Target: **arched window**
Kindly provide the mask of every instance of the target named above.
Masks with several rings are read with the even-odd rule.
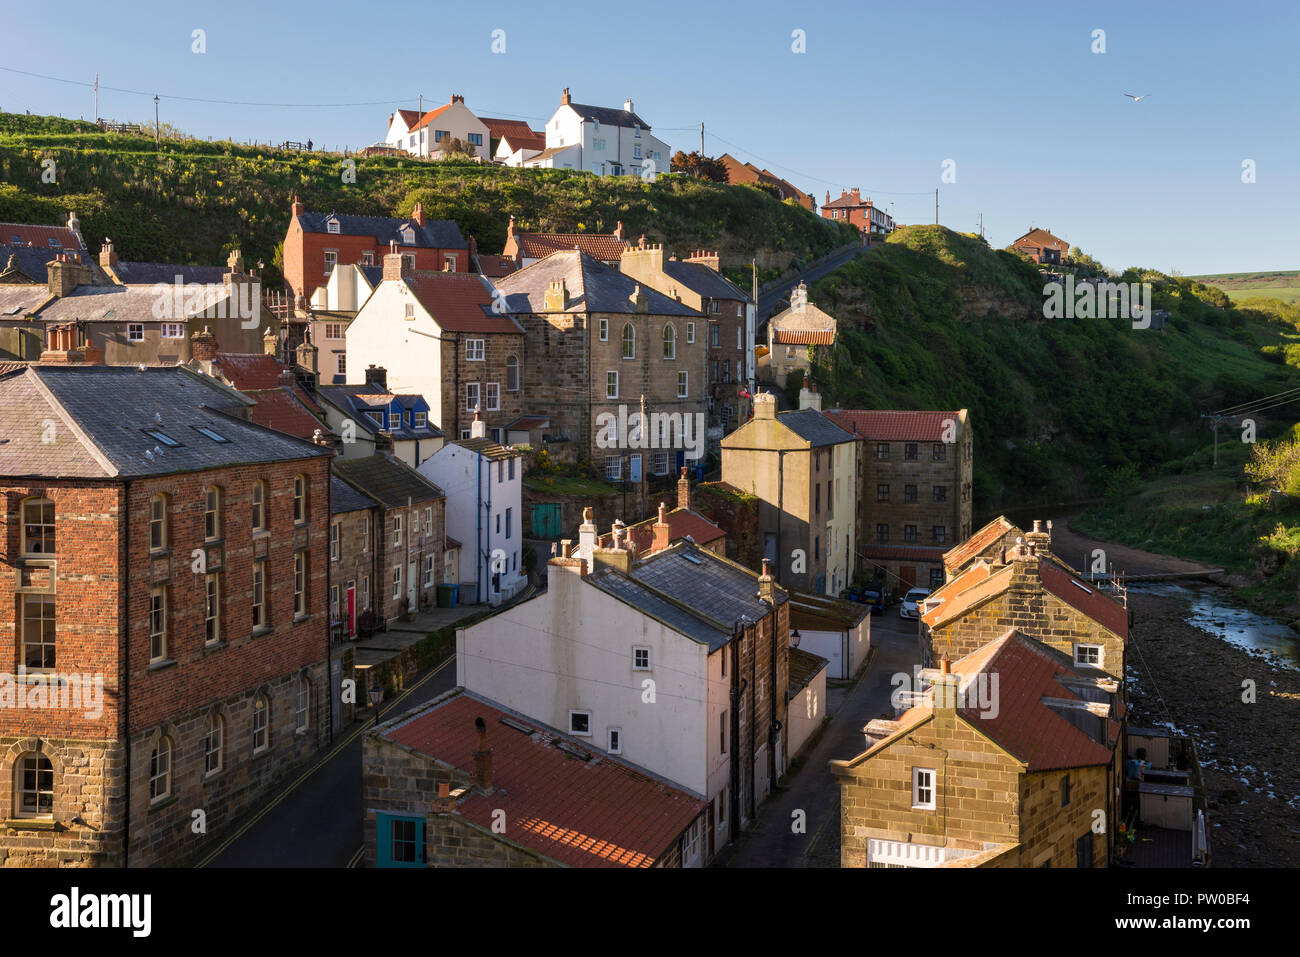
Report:
[[[265,750],[269,741],[269,703],[264,695],[259,694],[254,700],[252,716],[253,748],[254,753]]]
[[[26,555],[52,555],[55,550],[55,514],[54,503],[46,498],[33,498],[25,500],[22,504],[22,552]]]
[[[254,531],[263,531],[267,529],[266,514],[266,487],[264,481],[259,480],[254,483],[252,494],[252,527]]]
[[[622,334],[622,358],[627,359],[632,359],[635,355],[635,332],[632,325],[629,323],[624,326]]]
[[[17,763],[16,812],[19,817],[33,817],[50,816],[53,812],[53,766],[47,757],[37,752],[22,756]]]
[[[220,538],[222,526],[221,519],[221,502],[222,496],[221,489],[216,486],[209,486],[204,492],[204,528],[205,540],[214,540]]]
[[[170,795],[170,781],[172,745],[169,737],[163,736],[152,751],[150,759],[149,784],[149,795],[151,802],[163,799]]]
[[[167,496],[161,493],[150,497],[150,549],[155,551],[166,549],[168,542],[167,504]]]
[[[204,740],[205,774],[214,774],[222,769],[222,754],[224,735],[224,720],[220,714],[214,712],[209,718],[207,733]]]
[[[295,524],[301,524],[307,521],[307,481],[305,476],[299,475],[294,477],[293,492],[293,519]]]
[[[665,325],[663,332],[663,359],[674,359],[675,355],[676,335],[674,327],[670,323]]]
[[[506,362],[506,382],[508,391],[519,391],[519,362],[517,357],[513,356],[508,356]]]
[[[310,699],[310,682],[306,675],[299,676],[296,697],[295,720],[296,730],[300,732],[306,731],[309,725]]]

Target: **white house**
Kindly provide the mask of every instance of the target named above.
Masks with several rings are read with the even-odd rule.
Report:
[[[827,660],[827,674],[831,679],[850,680],[866,662],[871,646],[871,624],[870,607],[864,604],[806,592],[791,591],[791,628],[799,634],[798,649]]]
[[[634,112],[632,100],[625,101],[622,110],[572,103],[568,88],[564,89],[560,106],[547,123],[545,130],[545,150],[522,161],[525,167],[562,168],[584,170],[601,175],[639,175],[669,171],[671,156],[668,145],[651,134],[650,127]]]
[[[456,138],[469,145],[480,160],[490,160],[490,136],[488,127],[465,105],[463,95],[453,94],[448,103],[420,115],[418,111],[399,110],[390,116],[385,144],[402,149],[412,155],[424,158],[438,158],[447,144]]]
[[[481,420],[474,422],[472,438],[450,442],[419,466],[418,471],[445,491],[447,504],[446,535],[460,543],[460,566],[461,600],[497,604],[521,591],[528,584],[522,561],[523,538],[521,521],[522,453],[490,441],[484,435],[485,426]]]

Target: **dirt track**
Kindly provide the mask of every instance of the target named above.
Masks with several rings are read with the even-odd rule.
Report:
[[[1159,576],[1211,574],[1222,570],[1191,561],[1144,551],[1108,541],[1096,540],[1076,532],[1070,528],[1070,519],[1077,516],[1067,515],[1054,519],[1051,548],[1053,553],[1070,565],[1086,574],[1091,563],[1094,549],[1103,549],[1109,566],[1125,574],[1129,580]]]

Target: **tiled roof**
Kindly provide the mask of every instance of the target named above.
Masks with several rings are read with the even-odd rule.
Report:
[[[331,478],[331,515],[373,508],[379,504],[369,496],[355,488],[332,473]],[[337,459],[331,464],[331,468],[341,460]]]
[[[1011,243],[1012,246],[1058,247],[1068,249],[1068,244],[1048,231],[1040,228],[1034,228]]]
[[[834,200],[822,204],[822,208],[854,208],[865,207],[871,205],[869,198],[864,198],[859,195],[855,195],[851,193],[847,193]]]
[[[943,551],[940,547],[900,544],[867,544],[859,547],[859,555],[867,559],[878,560],[906,560],[929,562],[938,562],[942,559]]]
[[[828,659],[798,648],[790,648],[789,653],[789,664],[788,693],[792,696],[797,694],[811,682],[816,675],[827,667],[829,663]]]
[[[773,340],[775,344],[796,345],[833,345],[835,341],[835,331],[796,331],[773,328]]]
[[[396,459],[384,454],[375,455],[353,459],[335,459],[333,466],[335,475],[360,490],[389,508],[404,507],[409,500],[414,503],[445,497],[440,488],[426,479],[418,472]]]
[[[603,125],[627,127],[639,126],[643,131],[648,131],[652,128],[633,112],[622,109],[607,108],[574,103],[567,104],[585,120],[594,120]]]
[[[273,389],[247,393],[256,403],[251,412],[252,421],[265,427],[304,439],[311,439],[317,431],[327,436],[330,432],[328,426],[314,416],[293,391],[282,387]]]
[[[0,379],[0,405],[7,413],[0,421],[0,474],[11,476],[108,477],[123,478],[165,474],[331,455],[329,450],[221,413],[216,407],[231,404],[232,394],[216,381],[182,367],[32,366]],[[43,442],[47,420],[55,422],[55,442]],[[145,429],[158,431],[179,445],[169,446],[163,438],[147,434]],[[198,431],[199,427],[211,430],[227,441],[220,441]]]
[[[728,280],[720,273],[704,263],[683,261],[673,258],[663,262],[663,272],[685,287],[706,298],[736,300],[746,303],[752,303],[750,296]]]
[[[792,305],[769,320],[775,341],[786,342],[779,336],[788,335],[819,333],[831,333],[831,343],[837,327],[837,320],[810,302],[805,302],[800,306]]]
[[[777,421],[810,443],[812,448],[853,441],[853,435],[842,428],[816,409],[803,410],[778,413]]]
[[[159,302],[159,295],[154,285],[133,284],[122,286],[79,286],[68,295],[54,299],[40,311],[40,319],[58,322],[74,320],[123,322],[129,321],[157,322],[159,318],[155,310]],[[179,321],[189,316],[200,315],[230,297],[231,290],[221,284],[201,286],[201,300],[193,301],[190,292],[186,291],[183,297],[169,297],[167,301],[172,303],[172,298],[180,298],[184,315],[162,317]]]
[[[478,741],[475,719],[483,718],[492,755],[492,793],[484,795],[474,788],[455,805],[454,813],[490,832],[503,812],[508,825],[505,838],[562,864],[575,867],[649,867],[673,847],[680,835],[705,809],[704,801],[614,757],[592,748],[589,742],[570,738],[471,693],[461,690],[412,718],[382,733],[385,737],[459,769],[471,770]],[[506,719],[531,729],[528,734],[502,722]]]
[[[408,131],[414,132],[420,129],[427,128],[431,122],[450,108],[452,103],[448,103],[424,113],[414,127],[408,127]]]
[[[522,330],[510,316],[492,311],[493,299],[491,284],[478,275],[443,272],[414,272],[401,279],[442,329],[459,332],[522,334]]]
[[[542,259],[556,252],[578,250],[602,262],[619,262],[622,253],[630,244],[612,234],[581,233],[577,234],[515,232],[520,258]]]
[[[725,537],[725,531],[699,513],[689,509],[676,508],[667,512],[669,531],[669,542],[681,540],[688,536],[697,544],[703,546]],[[654,526],[659,519],[657,515],[626,527],[626,532],[635,544],[638,554],[646,553],[653,545]],[[612,543],[612,533],[606,533],[600,537],[601,546],[607,546]]]
[[[406,129],[409,130],[413,124],[417,122],[421,115],[420,110],[411,110],[399,109],[390,119],[390,128],[394,118],[400,118],[404,124]]]
[[[597,312],[635,314],[636,310],[632,297],[639,283],[583,251],[570,250],[566,252],[556,252],[495,283],[497,290],[504,296],[510,313],[546,314],[546,291],[552,282],[564,280],[570,300],[566,312],[575,313]],[[701,313],[646,286],[640,285],[647,298],[649,314],[700,317]]]
[[[947,567],[953,568],[960,567],[975,557],[1009,532],[1015,532],[1018,537],[1023,537],[1023,533],[1004,516],[998,516],[976,532],[963,543],[945,553],[944,562]]]
[[[937,627],[955,619],[981,603],[1004,592],[1010,584],[1014,573],[1014,565],[1007,565],[990,572],[987,576],[973,576],[967,579],[964,589],[951,591],[951,596],[926,616],[926,623],[933,627]]]
[[[29,245],[43,248],[51,252],[61,249],[65,250],[87,252],[86,247],[76,232],[66,226],[54,226],[0,223],[0,243],[18,246]],[[52,246],[51,240],[56,241]]]
[[[1128,638],[1128,610],[1115,599],[1069,575],[1055,562],[1044,559],[1039,564],[1039,575],[1044,587],[1050,592],[1085,615],[1123,638]]]
[[[925,604],[931,607],[929,611],[922,614],[922,620],[932,627],[939,617],[940,605],[958,600],[965,591],[986,580],[993,574],[993,567],[984,562],[977,562],[959,575],[932,592],[925,600]]]
[[[44,283],[36,285],[18,284],[8,284],[0,285],[0,318],[21,317],[32,313],[49,298],[48,290]]]
[[[452,249],[467,249],[467,244],[455,222],[450,220],[426,219],[423,228],[409,218],[405,219],[362,215],[304,212],[297,217],[304,231],[314,233],[328,233],[327,221],[335,218],[339,223],[340,235],[365,236],[373,237],[379,245],[387,246],[391,240],[402,246],[421,248]],[[403,242],[401,232],[406,226],[414,230],[414,241],[408,244]]]
[[[532,416],[521,416],[506,426],[507,431],[516,430],[530,430],[540,428],[547,428],[550,424],[550,416],[534,415]]]
[[[545,148],[545,134],[532,129],[525,121],[479,117],[481,123],[488,127],[491,138],[508,140],[511,147],[517,150],[523,148],[540,150]]]
[[[479,268],[482,275],[492,278],[501,278],[515,271],[517,267],[513,259],[499,255],[479,253],[478,258]]]
[[[123,284],[183,283],[222,284],[223,278],[228,272],[227,268],[216,266],[199,266],[119,261],[112,270]]]
[[[867,439],[877,441],[903,441],[942,442],[946,422],[958,423],[961,415],[958,411],[914,411],[828,409],[825,414],[850,431]]]
[[[503,446],[487,438],[472,438],[466,439],[452,440],[449,444],[455,445],[477,453],[492,461],[500,460],[519,456],[523,454],[511,447]]]
[[[280,377],[285,368],[274,356],[263,353],[228,353],[222,352],[217,354],[215,361],[222,374],[239,391],[259,391],[277,388],[280,384]]]

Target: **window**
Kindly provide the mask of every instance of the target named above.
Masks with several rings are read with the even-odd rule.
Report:
[[[517,357],[513,356],[509,356],[506,360],[506,387],[507,391],[519,391],[519,362]]]
[[[944,461],[946,458],[946,446],[943,442],[933,444],[933,461]]]
[[[629,323],[624,326],[622,334],[622,359],[631,359],[635,357],[635,332],[632,325]]]
[[[259,480],[254,483],[252,495],[252,529],[256,531],[266,531],[266,489],[264,481]]]
[[[374,266],[374,252],[371,250],[363,250],[361,253],[360,265],[367,266]]]
[[[477,382],[466,382],[466,409],[469,411],[478,411],[480,404],[480,384]]]
[[[144,327],[142,323],[127,323],[127,342],[139,342],[144,340]]]
[[[508,477],[510,481],[514,481],[516,476],[516,458],[512,456],[508,461]]]
[[[169,796],[170,790],[171,751],[172,747],[170,738],[163,736],[151,753],[149,779],[149,796],[151,802],[162,800]]]
[[[329,540],[329,555],[331,563],[339,560],[340,548],[341,525],[337,523],[332,523],[330,527]]]
[[[402,590],[401,584],[402,576],[402,569],[400,565],[393,567],[392,576],[393,591],[392,596],[393,599],[400,599]]]
[[[947,486],[933,486],[933,501],[937,503],[942,503],[947,501]]]
[[[675,330],[671,324],[666,324],[663,331],[663,358],[668,360],[675,359],[676,352],[675,348],[676,344],[676,335]]]
[[[361,550],[364,552],[368,551],[370,539],[370,518],[368,512],[363,516],[362,523]]]
[[[402,412],[397,412],[395,413],[391,412],[388,415],[388,426],[390,431],[400,430],[402,427]]]
[[[305,732],[309,726],[310,702],[310,682],[306,676],[300,676],[297,683],[295,713],[295,730],[300,733]]]
[[[932,539],[934,543],[946,543],[946,527],[941,525],[932,526]]]
[[[821,497],[820,492],[821,486],[818,484],[814,486],[814,514],[820,514],[820,501]]]
[[[917,501],[918,494],[916,485],[910,484],[904,486],[904,502],[912,503]]]
[[[210,644],[220,640],[220,573],[208,573],[205,577],[205,642]]]
[[[919,809],[935,809],[934,774],[934,769],[913,768],[913,794],[912,807]]]
[[[429,538],[432,534],[432,516],[433,510],[431,506],[425,506],[423,514],[423,535]]]
[[[1074,649],[1074,659],[1076,665],[1095,667],[1101,668],[1103,659],[1103,646],[1094,644],[1075,644]]]
[[[423,429],[427,427],[427,412],[413,412],[413,424],[415,429]]]
[[[220,538],[221,532],[221,518],[220,514],[221,498],[221,491],[219,487],[211,486],[205,490],[204,522],[205,540],[210,541]]]
[[[393,516],[393,545],[398,546],[402,545],[403,523],[403,517],[401,513],[395,513]]]
[[[404,306],[404,319],[409,320],[413,320],[415,317],[415,308],[414,303],[406,303]]]
[[[634,646],[633,651],[633,670],[642,671],[647,671],[651,670],[650,661],[650,648],[642,646]]]
[[[688,372],[683,370],[678,372],[677,377],[677,397],[683,398],[688,396]]]
[[[486,383],[486,408],[489,410],[500,410],[499,383],[494,382]]]
[[[909,461],[918,460],[918,446],[914,443],[907,443],[905,446],[905,460]]]
[[[720,331],[718,323],[714,322],[709,323],[710,333],[710,343],[713,348],[720,348]]]
[[[743,351],[744,348],[743,343],[743,334],[744,330],[740,327],[738,325],[736,330],[737,334],[737,351]]]
[[[161,661],[167,658],[167,611],[166,590],[165,586],[151,589],[150,598],[149,631],[150,635],[150,662],[156,662]]]
[[[423,585],[425,588],[432,587],[435,582],[435,557],[433,554],[425,555]]]
[[[299,475],[294,477],[293,486],[293,519],[295,524],[301,524],[307,521],[307,489],[306,476]]]
[[[18,806],[18,813],[20,817],[48,816],[53,814],[53,768],[49,758],[40,754],[31,754],[23,757],[20,763]]]
[[[505,538],[509,540],[512,536],[512,507],[507,507],[505,511]]]
[[[268,622],[266,602],[266,583],[265,579],[266,565],[265,561],[255,561],[253,567],[253,583],[252,626],[255,629],[266,627]]]
[[[22,506],[23,538],[23,555],[52,555],[55,550],[55,504],[50,500],[41,498],[24,501]]]
[[[336,220],[329,220],[327,223],[327,234],[340,234],[340,223]]]
[[[411,254],[402,254],[402,264],[404,270],[410,271],[415,269],[416,257],[412,252]],[[409,242],[413,242],[413,233],[407,231],[403,233],[405,241]]]
[[[218,714],[214,714],[209,717],[208,729],[204,739],[204,760],[205,774],[212,774],[221,770],[222,764],[222,747],[224,735],[224,719]]]
[[[338,254],[337,250],[325,250],[323,253],[323,269],[324,275],[328,276],[332,272],[336,265],[338,260]]]
[[[590,736],[591,716],[591,711],[574,711],[572,710],[568,712],[569,716],[569,733],[575,735],[586,736]]]
[[[621,728],[615,727],[610,727],[607,732],[607,749],[610,754],[622,754],[622,739]]]
[[[27,671],[51,669],[55,667],[55,644],[56,638],[54,597],[24,594],[22,600],[23,625],[22,632],[22,661]]]
[[[1077,840],[1076,845],[1076,863],[1078,868],[1092,868],[1094,865],[1093,851],[1094,843],[1093,835],[1089,832]]]
[[[614,371],[607,372],[606,395],[610,400],[618,397],[618,372]]]
[[[668,454],[665,452],[654,452],[652,459],[652,470],[654,475],[664,475],[668,474]]]
[[[176,448],[181,447],[181,443],[163,431],[156,429],[145,429],[144,433],[163,445],[169,448]]]
[[[163,323],[161,327],[161,334],[163,339],[181,339],[185,338],[185,328],[183,323]]]
[[[686,340],[688,344],[695,344],[695,323],[690,321],[686,322]]]
[[[1061,778],[1060,783],[1061,806],[1064,807],[1068,806],[1070,802],[1070,791],[1071,783],[1069,774],[1067,773]]]
[[[890,487],[888,484],[878,484],[876,501],[881,502],[888,502]]]
[[[485,361],[485,339],[466,339],[466,360],[471,361]]]
[[[607,455],[605,459],[605,476],[607,480],[614,481],[621,481],[621,457],[616,455]]]
[[[449,131],[445,130],[435,130],[435,137],[434,141],[436,144],[449,136]]]
[[[912,524],[908,525],[904,525],[904,542],[916,542],[918,535],[918,529],[916,525]]]
[[[942,568],[931,568],[929,571],[929,586],[932,591],[936,590],[944,584],[944,572]]]
[[[384,424],[384,413],[376,411],[367,411],[365,414],[366,418],[379,428],[383,428]]]
[[[294,617],[302,617],[306,615],[306,552],[297,552],[294,557]]]
[[[878,523],[876,526],[876,541],[879,543],[883,543],[888,542],[889,530],[889,525],[886,523]]]
[[[719,743],[720,755],[726,755],[727,751],[727,710],[725,709],[719,714]]]
[[[608,320],[605,316],[598,319],[598,340],[603,342],[608,340]]]
[[[482,134],[480,133],[468,133],[467,137],[469,145],[481,146],[483,145]]]
[[[252,715],[252,738],[253,752],[257,753],[266,749],[269,742],[269,705],[265,696],[259,694],[254,701]]]
[[[346,353],[336,353],[336,370],[339,375],[346,376]]]

